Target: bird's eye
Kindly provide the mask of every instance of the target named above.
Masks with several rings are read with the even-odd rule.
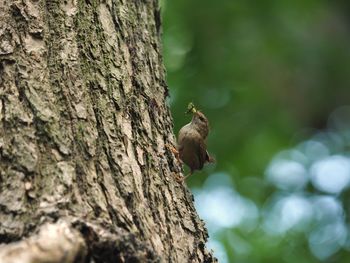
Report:
[[[204,117],[200,116],[199,118],[203,123],[205,121]]]

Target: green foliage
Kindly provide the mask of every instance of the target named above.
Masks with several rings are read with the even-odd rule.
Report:
[[[310,164],[302,164],[306,172],[306,177],[310,177],[310,167],[317,161],[298,148],[311,141],[321,131],[336,129],[330,123],[331,113],[342,105],[350,103],[350,4],[346,1],[285,1],[199,0],[162,1],[162,3],[164,30],[163,40],[165,61],[170,92],[170,102],[175,123],[175,133],[191,118],[184,113],[190,101],[209,118],[211,129],[208,140],[208,149],[217,161],[216,165],[207,166],[204,171],[195,173],[187,182],[199,196],[213,188],[210,177],[224,172],[232,181],[233,195],[242,199],[242,204],[251,202],[258,211],[252,229],[244,231],[240,224],[213,230],[207,221],[213,241],[218,240],[217,246],[226,248],[223,253],[227,258],[227,262],[319,262],[322,257],[313,250],[311,240],[324,225],[312,218],[302,231],[292,229],[272,234],[264,228],[263,222],[269,206],[283,201],[283,194],[294,197],[294,192],[303,197],[296,202],[312,202],[319,195],[330,194],[317,188],[310,179],[298,189],[281,189],[268,179],[267,172],[273,161],[279,158],[279,152],[288,149],[303,154]],[[328,149],[327,159],[336,154],[349,158],[349,148],[337,147],[333,139],[319,141]],[[350,258],[345,243],[324,259],[328,262],[348,262]],[[349,205],[346,198],[348,190],[343,190],[335,196],[342,204],[347,222]],[[332,136],[342,138],[343,129],[337,129]],[[299,159],[287,158],[288,162],[299,163]],[[342,118],[342,124],[350,121]]]

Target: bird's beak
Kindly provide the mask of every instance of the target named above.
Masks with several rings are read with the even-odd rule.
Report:
[[[197,110],[192,102],[190,103],[189,104],[187,108],[187,112],[185,112],[189,114],[190,113],[194,114],[198,111]]]

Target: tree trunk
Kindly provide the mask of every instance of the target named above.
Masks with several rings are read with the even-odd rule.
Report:
[[[176,182],[173,174],[181,171],[173,155],[164,145],[174,143],[172,119],[166,103],[167,91],[160,42],[160,11],[156,0],[88,0],[84,1],[70,0],[26,0],[4,1],[0,2],[0,237],[1,243],[8,243],[0,247],[0,262],[214,262],[215,260],[205,247],[207,233],[203,223],[198,217],[193,206],[193,197],[185,186]]]

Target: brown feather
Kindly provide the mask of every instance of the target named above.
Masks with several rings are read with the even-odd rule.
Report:
[[[201,170],[206,162],[214,162],[213,158],[209,156],[206,147],[206,141],[205,141],[209,131],[209,123],[207,119],[204,114],[198,111],[194,111],[191,122],[182,127],[179,132],[178,137],[178,151],[179,157],[191,170],[191,174],[196,170]]]

